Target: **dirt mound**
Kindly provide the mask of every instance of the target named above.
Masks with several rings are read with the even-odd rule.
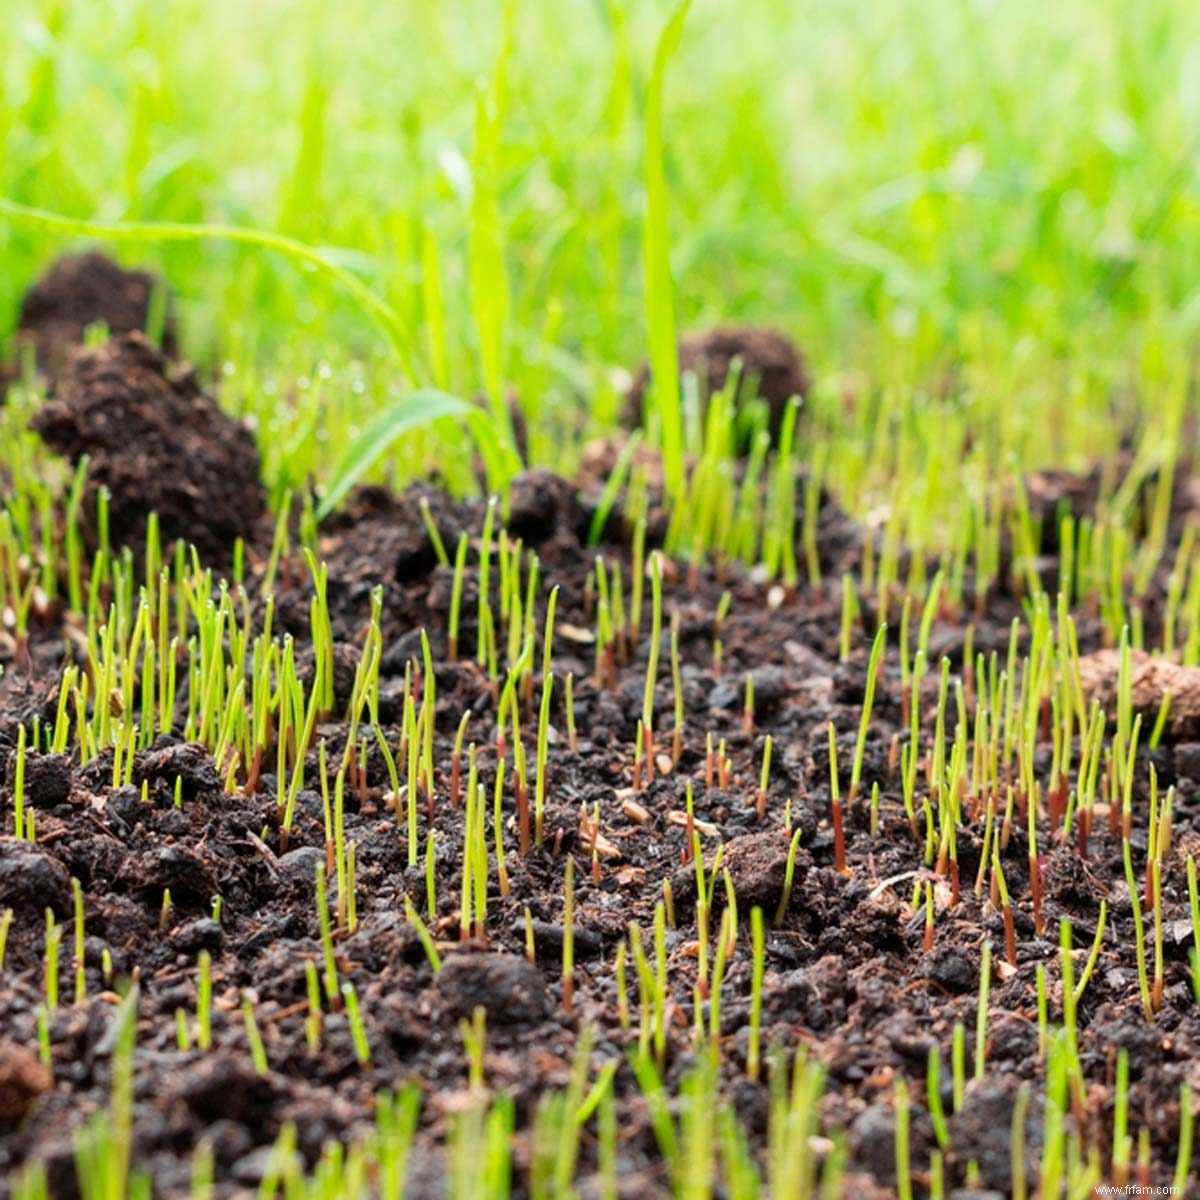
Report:
[[[157,277],[147,270],[125,270],[102,253],[91,252],[59,258],[27,291],[20,306],[16,343],[33,345],[38,368],[51,376],[64,367],[72,349],[83,343],[87,327],[103,321],[113,336],[146,330]],[[163,351],[172,358],[178,353],[175,326],[168,310],[162,331]]]
[[[144,543],[149,512],[157,511],[164,548],[180,537],[194,543],[205,561],[226,562],[236,537],[249,535],[264,506],[258,451],[250,431],[221,411],[216,402],[202,390],[191,367],[171,368],[166,358],[148,344],[141,333],[129,333],[96,350],[80,349],[72,353],[55,383],[52,397],[35,417],[32,425],[50,447],[76,463],[85,453],[90,457],[83,517],[85,537],[95,546],[96,497],[101,487],[108,488],[112,544],[127,545],[137,553]]]
[[[758,396],[769,405],[769,428],[773,437],[778,434],[788,402],[794,396],[805,396],[812,385],[801,354],[790,340],[774,330],[750,326],[728,326],[681,338],[679,344],[680,372],[697,374],[704,399],[724,386],[733,360],[738,357],[742,364],[742,396],[750,395],[746,384],[753,383]],[[628,393],[625,414],[625,423],[631,427],[641,424],[643,401],[650,378],[650,366],[644,363],[638,370]]]

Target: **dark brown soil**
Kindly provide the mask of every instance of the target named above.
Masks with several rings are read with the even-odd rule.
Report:
[[[163,545],[168,548],[178,537],[195,545],[203,558],[219,565],[227,562],[236,537],[249,537],[264,509],[258,450],[250,430],[231,418],[202,389],[193,368],[173,365],[138,333],[128,333],[96,349],[73,350],[52,386],[50,398],[34,417],[33,427],[51,448],[75,463],[85,454],[90,458],[81,520],[90,546],[96,545],[96,497],[101,488],[108,489],[111,543],[130,546],[136,552],[144,547],[148,514],[157,511]]]
[[[87,327],[103,321],[113,336],[134,332],[145,332],[156,278],[150,271],[124,269],[103,254],[95,251],[58,258],[25,294],[19,311],[16,346],[33,345],[38,369],[52,377],[65,366],[71,350],[82,343]],[[168,309],[163,330],[163,352],[174,358],[178,351],[174,321]]]
[[[702,400],[724,386],[734,359],[741,359],[743,384],[739,391],[740,396],[756,394],[769,406],[768,428],[773,437],[778,434],[788,402],[795,396],[804,397],[812,385],[805,363],[799,351],[789,339],[774,330],[750,326],[728,326],[680,338],[679,361],[681,372],[693,372],[699,379]],[[625,412],[626,425],[632,429],[642,423],[643,403],[650,377],[649,364],[643,364],[636,372],[628,394]]]
[[[1003,861],[1015,908],[1018,967],[1007,968],[1001,919],[974,891],[979,824],[959,831],[962,895],[952,904],[943,878],[932,951],[923,951],[923,912],[908,905],[924,856],[904,816],[888,747],[904,729],[894,645],[879,685],[863,775],[883,789],[877,838],[862,799],[846,806],[847,877],[834,870],[826,728],[834,720],[847,770],[863,697],[867,633],[857,629],[852,661],[837,663],[840,604],[836,582],[790,596],[732,567],[690,575],[685,563],[665,563],[665,609],[679,613],[686,728],[681,762],[632,794],[633,745],[646,667],[648,624],[607,687],[593,680],[585,581],[595,553],[580,541],[590,513],[564,481],[537,471],[515,487],[511,518],[541,557],[540,621],[549,587],[560,587],[553,671],[574,674],[579,749],[567,747],[560,685],[552,710],[545,850],[518,855],[511,789],[504,796],[510,894],[501,897],[493,864],[485,941],[460,942],[457,924],[463,817],[447,800],[453,731],[467,706],[488,796],[495,776],[494,692],[474,663],[474,575],[468,582],[458,661],[446,654],[450,571],[437,565],[417,507],[424,495],[448,547],[462,528],[477,536],[483,509],[422,486],[398,496],[363,488],[322,531],[343,705],[376,585],[384,589],[380,720],[396,746],[405,663],[419,656],[419,628],[430,630],[437,681],[437,921],[445,967],[435,976],[402,912],[405,893],[424,908],[423,867],[408,868],[406,832],[386,803],[387,773],[375,747],[367,754],[367,783],[347,795],[346,835],[357,843],[359,929],[337,934],[338,970],[357,987],[372,1052],[368,1067],[357,1066],[344,1014],[327,1015],[319,1051],[308,1051],[303,1032],[304,960],[320,958],[312,879],[325,847],[314,751],[287,849],[275,827],[275,778],[265,774],[257,794],[225,795],[205,751],[167,739],[137,757],[133,789],[112,788],[108,753],[86,767],[33,757],[27,778],[40,838],[36,848],[0,841],[0,905],[17,911],[0,991],[0,1028],[17,1048],[35,1045],[47,906],[66,922],[62,978],[69,980],[71,875],[85,888],[88,1001],[61,1004],[51,1023],[55,1083],[49,1089],[28,1058],[0,1043],[0,1175],[34,1155],[48,1163],[55,1196],[75,1193],[70,1131],[107,1098],[114,1001],[100,967],[106,949],[119,976],[141,969],[134,1147],[163,1197],[187,1195],[190,1152],[202,1136],[213,1140],[219,1196],[255,1188],[282,1122],[296,1121],[310,1163],[328,1138],[350,1139],[370,1122],[373,1093],[417,1078],[424,1092],[413,1195],[439,1196],[440,1147],[467,1080],[458,1022],[481,1004],[487,1012],[486,1085],[513,1098],[519,1128],[527,1129],[544,1090],[565,1085],[577,1033],[589,1023],[598,1029],[593,1065],[618,1060],[619,1170],[629,1196],[664,1194],[667,1178],[624,1050],[637,1041],[636,986],[631,973],[632,1029],[619,1019],[612,959],[632,920],[648,931],[664,880],[671,880],[678,927],[666,935],[672,1001],[665,1074],[673,1090],[691,1063],[696,947],[694,873],[685,867],[685,783],[692,782],[706,863],[722,845],[744,923],[754,903],[771,919],[782,897],[788,843],[784,812],[802,832],[791,903],[768,934],[763,1045],[808,1046],[829,1072],[822,1130],[846,1132],[849,1196],[895,1196],[893,1079],[903,1073],[913,1090],[912,1145],[919,1197],[933,1134],[923,1095],[928,1048],[941,1047],[947,1107],[952,1026],[961,1021],[973,1037],[982,942],[995,944],[985,1079],[970,1084],[952,1123],[946,1187],[965,1186],[972,1161],[985,1194],[1010,1194],[1009,1128],[1019,1083],[1041,1090],[1034,974],[1047,967],[1052,1020],[1059,1020],[1057,919],[1072,917],[1077,945],[1090,945],[1100,898],[1108,898],[1110,928],[1079,1012],[1081,1057],[1088,1080],[1084,1132],[1108,1161],[1115,1047],[1130,1053],[1130,1128],[1151,1131],[1153,1179],[1167,1178],[1174,1161],[1179,1089],[1200,1054],[1200,1015],[1186,973],[1190,936],[1183,859],[1176,853],[1165,875],[1166,975],[1163,1007],[1152,1025],[1141,1016],[1119,842],[1098,819],[1086,861],[1048,838],[1043,853],[1045,934],[1033,931],[1026,835],[1015,828]],[[745,1077],[751,942],[744,925],[722,991],[722,1094],[734,1105],[756,1154],[764,1153],[768,1090]],[[148,422],[147,395],[166,406],[202,404],[195,384],[168,385],[161,360],[135,338],[76,361],[75,372]],[[1171,731],[1153,757],[1162,787],[1175,783],[1174,831],[1180,848],[1200,838],[1200,748]],[[57,659],[33,647],[33,675],[14,666],[0,686],[0,730],[52,705]],[[206,948],[215,962],[214,1049],[175,1049],[174,1011],[195,1012],[196,956]],[[1019,600],[1005,577],[975,620],[977,649],[1003,651]],[[276,626],[305,643],[310,598],[299,563],[282,567]],[[574,1003],[563,1007],[564,874],[568,854],[577,860]],[[253,995],[272,1070],[262,1079],[252,1071],[238,1005],[242,988]],[[726,739],[733,768],[726,787],[705,785],[706,733]],[[967,613],[940,613],[930,651],[959,656]],[[820,515],[830,558],[841,561],[853,540],[831,501]],[[579,811],[597,805],[608,845],[595,876]],[[720,676],[712,668],[712,617],[726,588],[733,594]],[[665,667],[654,699],[660,751],[669,747],[673,690]],[[85,403],[78,418],[101,462],[113,443],[109,426]],[[766,734],[776,748],[765,813],[755,812],[757,778]],[[516,1140],[516,1195],[527,1195],[529,1140]],[[1097,621],[1079,612],[1082,653],[1101,648]],[[1026,1125],[1031,1171],[1043,1124],[1036,1098]],[[317,730],[337,759],[346,729],[337,719]],[[584,1188],[597,1163],[591,1132],[580,1150]],[[619,527],[601,552],[631,566]],[[757,706],[747,733],[741,705],[752,672]],[[532,914],[536,965],[525,960],[524,907]],[[525,708],[521,730],[531,754],[536,711]],[[211,919],[211,895],[224,898],[220,925]],[[173,807],[175,778],[183,779],[183,808]],[[161,925],[163,888],[175,906]]]

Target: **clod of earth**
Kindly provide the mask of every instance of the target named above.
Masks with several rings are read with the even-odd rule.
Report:
[[[51,1074],[28,1048],[9,1041],[0,1041],[0,1125],[15,1125],[22,1120],[36,1099],[54,1085]]]
[[[222,411],[202,389],[192,367],[174,367],[137,332],[110,340],[103,348],[75,350],[53,386],[52,397],[34,417],[32,426],[49,446],[75,463],[85,454],[90,458],[81,518],[89,544],[97,544],[96,501],[100,488],[108,489],[110,530],[114,545],[144,546],[149,512],[157,512],[164,547],[181,538],[195,545],[203,558],[225,564],[237,537],[249,537],[264,510],[259,453],[249,430]]]
[[[1133,712],[1141,716],[1144,734],[1147,738],[1157,719],[1166,695],[1171,694],[1165,732],[1172,740],[1193,741],[1200,737],[1200,667],[1186,667],[1137,649],[1130,652],[1130,681]],[[1104,650],[1080,657],[1079,672],[1085,698],[1098,701],[1110,717],[1116,714],[1121,655],[1119,650]]]
[[[83,343],[88,328],[102,322],[112,336],[147,331],[155,289],[165,285],[149,270],[126,270],[102,253],[94,252],[59,257],[25,293],[18,315],[16,347],[33,346],[37,368],[51,377],[64,367],[72,350]],[[178,353],[174,321],[167,306],[162,327],[162,349],[172,359]]]
[[[729,326],[683,337],[679,342],[679,362],[681,373],[694,373],[698,378],[702,399],[706,400],[714,392],[724,387],[734,360],[741,360],[741,380],[757,381],[757,394],[769,407],[768,428],[774,438],[779,432],[788,403],[794,397],[804,397],[810,390],[811,382],[804,359],[793,343],[777,331],[751,326]],[[643,404],[650,381],[650,366],[644,363],[636,372],[628,392],[624,418],[628,428],[641,426]],[[748,391],[743,384],[738,390],[742,395]]]
[[[61,914],[68,911],[71,901],[70,875],[60,861],[49,853],[27,843],[4,840],[0,853],[0,906],[40,913],[47,907]]]
[[[463,954],[449,956],[437,978],[436,990],[448,1013],[463,1019],[470,1017],[477,1007],[484,1007],[489,1023],[523,1025],[543,1019],[549,1011],[545,980],[540,971],[519,955],[507,953]]]

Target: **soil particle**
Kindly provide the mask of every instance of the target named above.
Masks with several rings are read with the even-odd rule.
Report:
[[[40,810],[52,809],[65,802],[69,796],[73,773],[71,757],[65,754],[41,754],[27,753],[24,772],[24,793],[26,802]],[[10,789],[15,785],[16,755],[14,751],[8,756],[6,780]]]
[[[82,344],[88,327],[103,321],[112,336],[145,331],[157,277],[145,270],[125,270],[106,256],[95,251],[59,258],[27,291],[20,306],[16,343],[33,345],[38,369],[52,375],[62,369],[73,348]],[[175,358],[177,345],[174,322],[168,312],[163,330],[163,352]]]
[[[965,1091],[961,1108],[949,1120],[953,1158],[963,1166],[973,1160],[979,1168],[979,1181],[985,1187],[1007,1192],[1012,1186],[1012,1127],[1019,1082],[1014,1076],[1002,1075],[972,1081]],[[1041,1141],[1040,1098],[1034,1096],[1027,1111],[1025,1121],[1025,1148],[1028,1176],[1033,1177]]]
[[[961,994],[971,992],[976,988],[978,979],[978,959],[972,952],[952,938],[940,943],[936,942],[928,954],[924,955],[921,964],[921,972],[924,977],[952,994]]]
[[[215,953],[221,947],[222,931],[220,924],[211,918],[201,917],[186,922],[174,929],[171,934],[172,943],[182,954],[194,955],[205,949]]]
[[[1105,890],[1076,852],[1061,846],[1050,855],[1044,870],[1043,883],[1046,895],[1061,902],[1081,903],[1094,908],[1105,895]]]
[[[868,1106],[849,1126],[847,1142],[855,1162],[873,1175],[878,1183],[894,1187],[896,1182],[895,1139],[895,1115],[892,1104],[878,1101]],[[910,1155],[913,1162],[925,1161],[932,1131],[931,1122],[924,1110],[914,1106],[910,1114]]]
[[[1174,769],[1177,781],[1181,784],[1188,784],[1192,790],[1196,790],[1200,785],[1200,743],[1188,742],[1174,746]]]
[[[268,1111],[272,1102],[273,1090],[270,1081],[256,1074],[247,1058],[216,1051],[204,1057],[182,1074],[178,1084],[178,1096],[195,1116],[203,1120],[228,1119],[250,1123]]]
[[[1144,728],[1152,728],[1159,714],[1165,694],[1169,691],[1171,698],[1165,732],[1169,740],[1195,742],[1200,736],[1200,667],[1187,667],[1133,649],[1130,653],[1130,679],[1133,712],[1141,715]],[[1115,715],[1121,654],[1119,650],[1102,650],[1079,658],[1079,673],[1084,693],[1088,700],[1097,699],[1111,718]]]
[[[489,1024],[518,1025],[537,1023],[548,1014],[548,1001],[545,980],[538,969],[521,956],[508,953],[479,954],[456,953],[446,959],[436,981],[438,995],[448,1014],[456,1018],[470,1018],[477,1007],[482,1006],[486,1011]]]
[[[132,778],[139,787],[143,782],[167,784],[173,792],[177,778],[180,782],[183,799],[194,799],[198,794],[215,792],[221,787],[212,759],[201,745],[194,743],[171,742],[155,745],[136,757]]]
[[[788,840],[777,832],[744,835],[731,840],[725,847],[723,866],[729,871],[739,903],[739,912],[744,904],[747,914],[753,906],[761,907],[766,915],[772,915],[781,898],[785,884],[789,846]],[[805,850],[798,849],[794,865],[793,896],[801,890],[812,860]]]
[[[750,386],[755,386],[756,393],[769,407],[768,427],[774,438],[779,432],[787,405],[793,396],[805,396],[812,385],[801,354],[790,340],[774,330],[749,326],[730,326],[683,337],[678,346],[680,373],[694,373],[698,378],[702,397],[705,401],[714,392],[724,387],[733,361],[740,358],[742,366],[741,396],[751,396]],[[636,372],[627,397],[624,420],[631,429],[641,423],[643,402],[650,379],[650,364],[643,364]]]
[[[0,1125],[19,1123],[37,1098],[53,1086],[53,1080],[48,1069],[41,1064],[34,1053],[28,1048],[9,1041],[0,1041]]]
[[[739,916],[748,921],[752,907],[760,907],[768,919],[773,917],[784,890],[789,849],[788,839],[777,831],[772,832],[744,834],[733,838],[724,845],[721,860],[722,869],[728,870],[737,896]],[[696,870],[693,864],[677,871],[671,879],[674,902],[689,911],[696,899]],[[802,848],[798,848],[794,867],[793,896],[799,894],[811,864],[811,856]],[[724,889],[717,888],[712,900],[716,909],[724,905]],[[706,870],[711,871],[715,861],[715,853],[706,860]]]
[[[29,912],[39,914],[47,907],[62,915],[70,908],[72,894],[69,874],[61,862],[36,846],[5,839],[0,842],[0,906],[13,908],[14,912]]]
[[[577,497],[575,486],[566,479],[545,468],[534,468],[522,473],[511,484],[510,505],[507,529],[511,536],[520,538],[528,545],[538,545],[560,529],[579,535],[584,529],[584,513]]]
[[[561,924],[534,919],[530,924],[538,957],[548,955],[556,960],[561,959],[565,938],[565,928]],[[576,961],[599,957],[603,952],[603,938],[594,931],[576,926],[573,930],[573,948]],[[523,921],[513,923],[513,936],[523,936],[525,925]]]
[[[167,845],[137,854],[126,860],[118,873],[117,883],[136,891],[151,891],[153,899],[160,896],[163,890],[170,889],[173,903],[207,905],[219,889],[211,867],[196,852],[179,845]]]
[[[130,333],[99,348],[75,350],[54,385],[52,397],[34,417],[33,427],[49,446],[75,463],[86,454],[90,460],[81,519],[90,547],[97,545],[96,500],[101,487],[109,490],[109,522],[113,543],[140,552],[144,546],[149,512],[158,512],[161,540],[167,547],[180,538],[194,544],[205,562],[227,563],[235,539],[249,535],[264,510],[264,494],[259,479],[260,455],[248,429],[225,414],[201,388],[192,368],[175,368],[138,333]]]

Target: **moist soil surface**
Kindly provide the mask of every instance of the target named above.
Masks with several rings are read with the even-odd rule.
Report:
[[[81,514],[88,550],[94,550],[101,534],[96,526],[97,498],[102,488],[107,492],[109,536],[113,545],[144,549],[149,513],[157,513],[162,546],[171,546],[178,538],[195,545],[205,563],[227,564],[235,538],[250,536],[265,507],[258,452],[251,431],[230,417],[203,390],[193,367],[172,364],[138,332],[131,332],[94,349],[81,347],[72,350],[52,384],[49,399],[36,413],[32,427],[51,448],[75,464],[86,454],[88,461]]]
[[[336,933],[338,971],[357,988],[371,1059],[359,1066],[344,1013],[327,1015],[318,1051],[305,1044],[305,960],[322,961],[312,881],[326,850],[315,747],[287,846],[276,824],[275,778],[264,769],[256,791],[226,794],[205,750],[167,737],[136,757],[133,788],[113,788],[110,753],[81,768],[75,758],[31,755],[24,790],[36,814],[37,844],[0,840],[0,906],[15,910],[0,987],[0,1178],[33,1157],[47,1164],[53,1196],[76,1194],[71,1134],[109,1099],[117,981],[141,977],[133,1135],[135,1161],[152,1172],[159,1196],[187,1195],[192,1148],[211,1138],[219,1196],[256,1189],[282,1123],[293,1121],[310,1164],[328,1139],[350,1139],[372,1121],[372,1096],[415,1078],[424,1093],[411,1185],[416,1197],[442,1195],[443,1139],[469,1088],[459,1020],[487,1010],[486,1087],[513,1098],[518,1130],[528,1130],[541,1094],[564,1085],[580,1030],[596,1028],[593,1067],[616,1060],[621,1195],[664,1195],[669,1181],[625,1051],[637,1042],[636,974],[630,969],[631,1025],[620,1020],[613,958],[632,921],[647,931],[669,879],[677,924],[665,937],[672,995],[664,1071],[672,1090],[694,1062],[695,893],[684,812],[689,781],[706,863],[723,847],[743,923],[722,990],[721,1092],[744,1124],[753,1152],[764,1155],[769,1089],[745,1075],[751,983],[749,909],[760,905],[768,921],[762,1045],[808,1049],[827,1069],[822,1131],[845,1130],[848,1196],[894,1196],[892,1084],[904,1074],[913,1088],[912,1155],[920,1195],[934,1133],[923,1101],[927,1053],[935,1043],[947,1065],[955,1022],[974,1032],[982,943],[995,944],[984,1075],[951,1117],[946,1191],[966,1184],[1008,1195],[1013,1104],[1023,1080],[1041,1094],[1034,974],[1046,964],[1051,1020],[1059,1020],[1058,918],[1072,918],[1077,946],[1090,946],[1100,899],[1108,900],[1109,928],[1079,1011],[1080,1055],[1089,1084],[1084,1133],[1108,1159],[1115,1052],[1130,1055],[1130,1129],[1148,1128],[1156,1182],[1173,1169],[1181,1081],[1199,1084],[1200,1016],[1186,971],[1191,935],[1182,853],[1200,838],[1200,744],[1168,735],[1138,763],[1138,816],[1151,757],[1162,788],[1174,783],[1176,849],[1165,868],[1166,969],[1162,1007],[1152,1024],[1142,1017],[1120,840],[1098,816],[1084,862],[1075,847],[1042,837],[1043,934],[1032,925],[1027,840],[1018,821],[1002,858],[1015,908],[1018,966],[1004,964],[1002,919],[975,890],[983,818],[958,832],[959,896],[940,876],[933,949],[924,949],[924,913],[909,906],[915,880],[933,880],[903,810],[892,740],[907,741],[895,643],[888,648],[866,745],[864,796],[848,800],[847,779],[864,693],[869,635],[856,628],[851,659],[839,663],[840,573],[857,561],[860,533],[828,496],[819,517],[824,584],[789,591],[737,566],[697,569],[663,558],[664,618],[677,614],[686,720],[679,763],[670,762],[673,699],[664,619],[652,781],[633,791],[634,743],[649,655],[649,618],[596,680],[590,574],[597,551],[633,569],[619,512],[599,549],[585,545],[591,492],[539,470],[518,479],[506,523],[539,557],[538,629],[551,586],[558,590],[544,847],[519,855],[512,786],[504,791],[509,894],[501,896],[492,862],[485,937],[463,941],[457,928],[464,813],[449,800],[453,735],[465,710],[488,797],[496,774],[496,689],[475,662],[476,553],[470,554],[458,658],[450,658],[446,628],[453,572],[439,563],[419,515],[423,497],[451,553],[461,530],[478,540],[484,508],[421,485],[398,496],[364,487],[323,528],[340,710],[346,705],[376,586],[383,591],[380,721],[390,746],[399,745],[404,673],[428,630],[437,684],[435,805],[420,810],[420,867],[410,869],[405,825],[389,802],[386,766],[373,746],[346,797],[346,837],[357,844],[357,931]],[[84,445],[116,497],[144,487],[144,507],[162,503],[164,539],[182,533],[219,558],[253,523],[251,488],[240,483],[229,511],[184,503],[181,437],[207,473],[257,477],[252,448],[224,440],[191,376],[173,378],[145,343],[130,337],[76,358],[38,422],[44,437],[70,455]],[[53,716],[68,630],[47,612],[26,654],[0,642],[0,755],[7,758],[0,810],[10,830],[15,729]],[[937,613],[929,657],[948,655],[971,704],[975,683],[960,661],[968,622],[978,651],[1003,653],[1022,602],[1005,575],[970,611]],[[63,1000],[51,1019],[52,1073],[35,1058],[47,907],[63,921]],[[276,622],[308,659],[308,572],[297,558],[278,570]],[[212,954],[215,999],[211,1050],[176,1048],[175,1010],[195,1014],[198,954]],[[445,966],[436,976],[403,912],[405,894],[424,912],[426,836],[437,843],[437,936]],[[85,891],[87,1000],[71,1004],[72,876]],[[826,729],[838,730],[848,873],[836,871]],[[563,996],[564,873],[575,857],[575,974],[569,1010]],[[253,998],[271,1070],[254,1072],[239,1007],[243,991]],[[801,832],[794,888],[777,927],[791,820]],[[247,547],[248,591],[258,596],[270,542],[261,532]],[[706,734],[727,741],[729,778],[706,780]],[[713,668],[714,617],[724,591],[732,593],[720,672]],[[582,1195],[595,1187],[596,1145],[589,1126],[581,1146]],[[1101,649],[1100,622],[1086,609],[1077,614],[1082,653]],[[515,1191],[527,1193],[530,1139],[515,1139]],[[316,730],[338,762],[346,724],[333,716]],[[577,746],[567,740],[562,681],[573,674]],[[765,805],[755,804],[765,737],[775,748]],[[1032,1171],[1043,1122],[1036,1098],[1026,1128]],[[127,385],[133,373],[163,411],[149,415]],[[532,762],[536,709],[525,705],[521,731]],[[878,834],[871,836],[866,794],[880,785]],[[932,739],[933,693],[922,704],[922,751]],[[598,804],[603,853],[593,860],[589,819]],[[525,908],[531,915],[536,963],[525,958]],[[753,721],[743,715],[746,678],[754,675]],[[1147,641],[1154,639],[1155,605],[1147,605]],[[119,537],[145,532],[129,517]]]

